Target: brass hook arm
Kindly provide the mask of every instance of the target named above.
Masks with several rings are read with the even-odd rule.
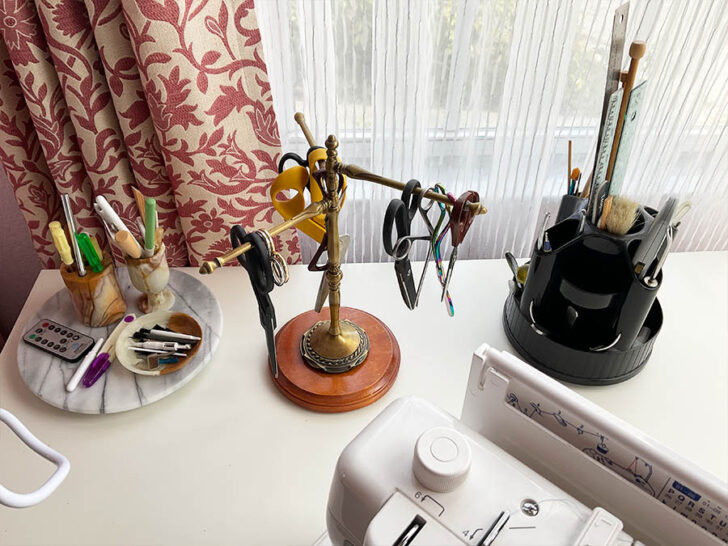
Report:
[[[375,183],[395,189],[402,190],[405,188],[405,184],[399,181],[380,176],[370,172],[356,165],[339,163],[336,170],[350,178],[363,180]],[[447,196],[428,190],[423,194],[427,198],[448,205],[453,205]],[[483,214],[487,213],[487,208],[480,203],[469,203],[468,205],[474,214]],[[420,193],[426,190],[423,188],[416,188],[413,192]]]
[[[338,172],[351,178],[363,180],[386,186],[394,189],[403,190],[405,186],[404,183],[377,175],[355,165],[348,165],[339,163],[335,168]],[[305,138],[310,146],[315,146],[316,144],[312,134],[305,120],[305,116],[301,112],[297,112],[293,117],[300,127]],[[425,197],[439,202],[448,205],[452,204],[447,196],[429,190],[425,193]],[[486,207],[479,203],[470,203],[469,206],[474,214],[483,214],[487,213]],[[419,193],[424,190],[421,188],[417,188],[414,193]]]
[[[305,220],[313,218],[325,212],[329,206],[325,201],[320,201],[311,204],[298,214],[289,219],[266,230],[272,237],[292,227]],[[250,243],[245,243],[233,249],[222,255],[216,257],[211,260],[203,262],[199,270],[200,274],[211,274],[218,268],[248,251],[251,247]]]

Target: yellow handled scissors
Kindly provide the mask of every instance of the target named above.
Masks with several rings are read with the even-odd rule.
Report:
[[[323,194],[318,182],[314,179],[313,174],[317,169],[317,161],[326,161],[326,149],[322,147],[313,147],[309,149],[306,161],[296,154],[292,153],[284,154],[279,163],[279,174],[270,187],[270,198],[275,209],[287,220],[304,210],[306,203],[304,191],[309,190],[311,203],[323,200]],[[300,222],[297,227],[311,238],[320,243],[323,239],[326,232],[325,223],[325,214],[321,214],[311,219]],[[279,193],[286,191],[294,192],[293,196],[288,199],[278,200]],[[341,206],[345,200],[346,179],[344,176],[341,189]],[[284,170],[284,163],[291,158],[298,164]]]

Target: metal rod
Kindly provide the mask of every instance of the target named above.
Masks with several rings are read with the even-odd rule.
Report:
[[[394,189],[403,190],[406,185],[401,182],[374,174],[356,165],[347,165],[340,163],[337,166],[337,171],[351,178],[363,180],[386,186]],[[306,123],[303,113],[297,112],[293,117],[300,127],[310,147],[317,145],[310,130]],[[434,200],[447,205],[453,205],[447,196],[428,190],[424,195],[429,199]],[[474,214],[483,214],[487,213],[486,207],[479,203],[471,203],[469,206]],[[420,193],[424,189],[418,188],[414,193]]]
[[[349,164],[348,165],[339,163],[336,169],[341,173],[351,178],[363,180],[386,186],[394,189],[403,190],[406,185],[402,182],[377,175],[355,165]],[[424,193],[426,198],[440,202],[449,205],[453,204],[447,196],[428,190]],[[470,203],[469,206],[474,214],[483,214],[487,213],[487,208],[480,203]],[[414,193],[420,193],[425,190],[421,188],[415,188]]]
[[[78,274],[81,278],[86,275],[86,272],[78,243],[76,237],[76,229],[71,206],[69,194],[61,194],[62,205],[68,228],[70,239],[71,248],[73,249]]]
[[[288,220],[274,226],[266,231],[272,236],[274,236],[294,226],[303,221],[314,217],[326,211],[327,207],[326,203],[322,201],[311,204],[300,213]],[[231,260],[236,258],[251,249],[250,243],[245,243],[212,260],[203,262],[199,270],[200,274],[210,274],[223,265]]]
[[[315,140],[309,128],[306,123],[305,118],[303,113],[297,112],[294,116],[295,121],[298,123],[310,147],[316,146]]]
[[[309,146],[312,147],[318,146],[317,145],[314,138],[305,120],[304,114],[298,111],[294,116],[295,121],[296,121],[301,129],[306,140]],[[320,170],[325,168],[325,161],[320,160],[316,162],[316,164]]]

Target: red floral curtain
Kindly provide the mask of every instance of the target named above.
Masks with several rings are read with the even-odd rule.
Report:
[[[106,241],[102,227],[91,206],[96,195],[104,195],[133,232],[137,215],[131,187],[157,200],[160,224],[164,227],[168,261],[172,266],[197,265],[208,256],[229,249],[228,230],[233,223],[265,229],[277,221],[266,191],[276,175],[280,146],[253,0],[0,0],[0,159],[30,230],[35,248],[46,267],[57,267],[58,260],[47,225],[62,216],[59,193],[70,193],[77,223],[101,242]],[[296,232],[289,231],[279,236],[284,254],[291,264],[300,260]]]

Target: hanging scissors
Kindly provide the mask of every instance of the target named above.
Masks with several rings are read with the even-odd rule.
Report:
[[[450,228],[452,249],[447,272],[443,286],[441,301],[446,297],[454,268],[457,259],[458,249],[471,225],[474,218],[474,212],[466,205],[479,202],[479,195],[476,191],[469,190],[462,194],[455,202],[450,218]]]
[[[233,248],[245,243],[249,243],[253,246],[249,252],[239,255],[237,259],[247,272],[258,304],[260,324],[265,330],[270,367],[274,377],[278,377],[278,366],[274,333],[277,325],[274,307],[269,295],[274,286],[274,279],[269,251],[263,236],[256,232],[248,233],[238,224],[231,228],[230,237]]]
[[[309,148],[306,160],[294,153],[288,153],[282,156],[278,166],[279,174],[271,186],[269,192],[272,203],[275,208],[286,221],[302,211],[306,205],[305,191],[310,193],[310,202],[317,202],[323,199],[322,185],[313,175],[318,170],[317,163],[326,161],[326,149],[318,146]],[[326,214],[321,214],[313,218],[299,223],[297,228],[313,239],[320,243],[326,233],[325,220]],[[340,200],[342,206],[345,200],[346,177],[341,176],[339,184]],[[293,196],[289,199],[278,200],[279,192],[293,192]],[[285,164],[291,160],[298,164],[286,169]]]
[[[433,239],[432,245],[436,271],[439,283],[444,289],[446,273],[443,268],[442,261],[442,252],[441,247],[442,243],[450,229],[450,224],[449,219],[442,230],[441,227],[446,215],[449,216],[452,206],[457,199],[451,194],[439,183],[432,187],[432,191],[447,197],[450,201],[450,205],[438,203],[440,210],[440,218],[435,227],[437,233]],[[447,290],[445,292],[445,302],[447,311],[449,316],[454,316],[454,305],[451,296]]]
[[[414,309],[418,304],[420,295],[433,249],[432,242],[438,230],[429,219],[428,214],[434,201],[428,200],[429,204],[424,208],[422,204],[425,190],[415,194],[415,189],[421,189],[420,183],[416,180],[410,180],[405,186],[401,198],[392,200],[385,213],[383,228],[383,242],[386,253],[395,258],[395,270],[403,300],[409,309]],[[417,288],[415,288],[409,254],[415,241],[425,241],[429,242],[422,273]],[[422,217],[428,231],[428,235],[411,235],[411,228],[412,222],[417,212]],[[437,225],[441,225],[443,217],[443,212]],[[393,234],[397,235],[393,242]]]

